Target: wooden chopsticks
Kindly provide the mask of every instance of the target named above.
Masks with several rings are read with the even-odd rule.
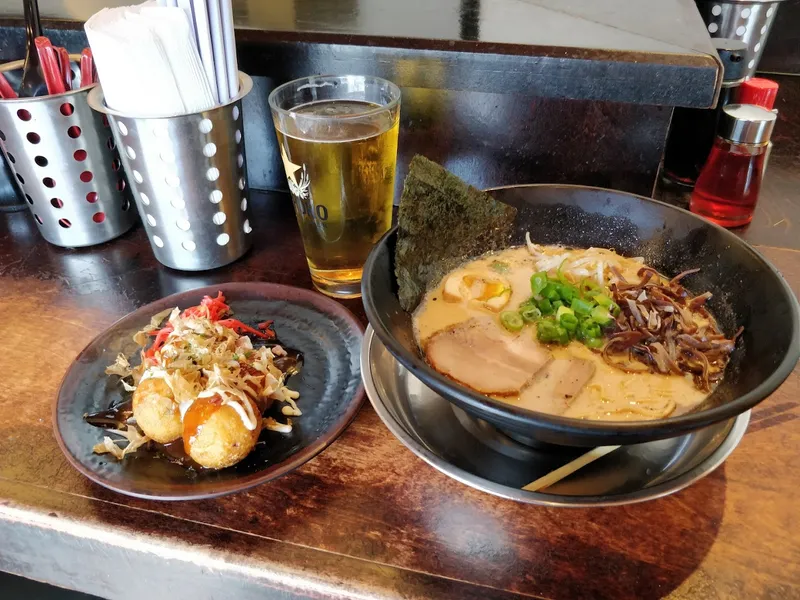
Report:
[[[619,448],[619,445],[597,447],[553,471],[526,485],[521,488],[522,490],[535,492],[548,487],[567,477],[585,466]]]

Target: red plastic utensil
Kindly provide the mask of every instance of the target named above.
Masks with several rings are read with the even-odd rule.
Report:
[[[82,88],[95,82],[93,56],[90,48],[85,48],[81,53],[80,67],[81,77],[80,84]]]
[[[43,36],[36,38],[35,43],[39,57],[43,73],[49,94],[53,94],[64,93],[66,90],[62,79],[57,57],[56,53],[49,39]]]
[[[57,54],[60,69],[61,77],[65,85],[65,90],[72,90],[72,73],[69,55],[65,47],[56,47],[55,50]]]
[[[0,75],[0,98],[6,99],[17,98],[18,96],[15,90],[11,86],[5,77],[1,72]]]
[[[57,54],[62,78],[66,89],[68,91],[72,89],[72,72],[69,54],[65,48],[61,47],[57,47],[55,50]],[[69,102],[62,104],[61,111],[66,117],[74,113],[73,107]]]

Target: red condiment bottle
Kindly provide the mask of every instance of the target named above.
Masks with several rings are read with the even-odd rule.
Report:
[[[760,106],[768,110],[773,109],[779,87],[778,83],[769,79],[754,77],[742,83],[737,90],[735,100],[736,104],[750,104]]]
[[[711,152],[700,174],[691,197],[690,210],[722,226],[731,228],[748,224],[751,220],[759,195],[763,174],[764,162],[770,137],[776,118],[776,114],[759,106],[734,104],[723,108],[717,133]]]

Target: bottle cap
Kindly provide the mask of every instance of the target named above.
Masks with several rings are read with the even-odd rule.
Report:
[[[737,101],[738,104],[750,104],[760,106],[768,110],[772,110],[774,105],[779,86],[777,82],[763,78],[751,78],[741,84],[738,90]]]
[[[769,141],[777,116],[776,114],[762,107],[744,104],[731,104],[723,107],[717,135],[734,143],[761,144]]]
[[[740,80],[745,77],[747,66],[745,60],[747,52],[747,44],[740,40],[736,40],[727,38],[713,38],[712,42],[717,51],[723,67],[722,82],[732,82]]]

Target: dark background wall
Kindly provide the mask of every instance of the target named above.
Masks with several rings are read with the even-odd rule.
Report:
[[[759,66],[760,71],[765,72],[795,74],[800,74],[800,0],[787,0],[781,3]]]
[[[397,191],[401,188],[408,164],[414,155],[421,152],[477,187],[536,182],[572,183],[614,188],[646,195],[652,193],[671,113],[671,107],[606,101],[565,99],[570,94],[592,97],[593,91],[586,80],[598,77],[580,72],[558,78],[563,65],[536,57],[507,58],[480,54],[463,57],[458,53],[427,51],[399,51],[351,45],[292,42],[249,41],[246,31],[238,45],[241,70],[253,75],[254,89],[244,101],[245,133],[250,187],[267,190],[287,190],[267,100],[270,91],[285,81],[310,73],[372,73],[397,82],[402,88],[401,128],[399,145]],[[24,36],[21,27],[0,26],[0,62],[24,55]],[[71,52],[79,52],[87,43],[82,29],[45,29],[55,45],[63,45]],[[607,77],[630,81],[632,63],[602,63]],[[542,89],[542,95],[519,94],[521,77],[533,78],[533,89]],[[454,70],[458,70],[458,80],[492,92],[451,88]],[[14,190],[7,174],[0,178],[0,194],[12,198]],[[483,84],[475,77],[495,77]]]
[[[513,77],[508,77],[508,87],[494,81],[484,87],[492,92],[449,89],[440,71],[452,66],[425,51],[411,57],[374,56],[375,49],[329,44],[253,42],[246,33],[239,45],[242,69],[256,75],[254,89],[245,102],[246,138],[251,186],[258,189],[287,189],[276,151],[276,140],[267,104],[268,92],[287,79],[314,72],[362,72],[366,66],[389,79],[404,79],[398,181],[398,190],[412,155],[422,152],[478,187],[534,182],[561,182],[603,186],[648,195],[652,193],[671,114],[671,107],[608,101],[563,99],[549,89],[542,95],[515,93]],[[788,0],[782,3],[761,62],[761,71],[800,74],[800,0]],[[24,35],[21,26],[8,24],[0,27],[0,62],[23,55]],[[83,31],[72,26],[46,30],[54,43],[65,46],[73,53],[86,45]],[[7,173],[0,173],[0,204],[11,202],[16,192]],[[586,78],[574,77],[573,81],[557,83],[591,97],[591,89],[586,88]],[[544,69],[536,85],[544,90],[554,79]],[[494,70],[502,73],[505,67],[498,63]],[[541,67],[531,62],[529,70]]]

